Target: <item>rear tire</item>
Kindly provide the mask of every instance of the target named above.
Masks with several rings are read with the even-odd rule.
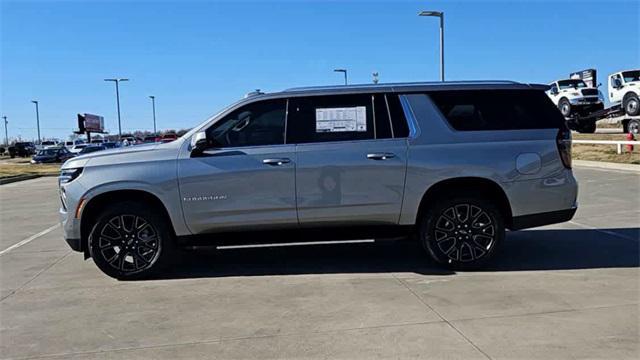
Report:
[[[496,206],[491,202],[481,198],[470,196],[463,196],[440,200],[429,209],[421,220],[419,231],[419,239],[425,249],[436,262],[447,267],[455,269],[476,269],[482,267],[493,257],[505,237],[505,228],[503,216]]]
[[[578,126],[577,131],[581,133],[595,133],[596,129],[596,124],[595,122],[592,122]]]
[[[623,107],[625,111],[626,114],[630,116],[635,116],[640,114],[640,102],[638,96],[634,94],[630,94],[626,95],[623,101]]]
[[[156,212],[149,210],[149,207],[137,202],[125,201],[110,205],[101,212],[89,236],[88,245],[89,253],[100,270],[109,276],[118,279],[137,279],[149,277],[169,265],[177,254],[173,232],[168,224],[168,220]]]
[[[566,118],[570,117],[572,112],[572,108],[570,103],[566,98],[562,98],[559,102],[558,107],[563,116]]]
[[[635,120],[635,119],[629,121],[627,127],[627,133],[631,133],[635,135],[638,135],[640,132],[640,120]]]

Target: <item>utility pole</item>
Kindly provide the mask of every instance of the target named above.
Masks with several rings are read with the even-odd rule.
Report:
[[[38,143],[40,146],[41,142],[40,128],[39,119],[39,102],[35,100],[30,101],[35,104],[36,114],[37,125]]]
[[[439,17],[440,21],[440,81],[445,82],[445,77],[444,72],[445,74],[444,57],[444,12],[434,11],[422,11],[417,15],[420,16]]]
[[[110,79],[104,79],[104,81],[110,82],[114,82],[115,84],[116,91],[117,109],[118,125],[119,133],[119,139],[120,141],[122,137],[121,126],[121,116],[120,112],[119,91],[119,82],[129,81],[129,79],[123,78],[112,78]]]
[[[344,85],[347,85],[348,83],[347,73],[347,69],[334,69],[334,72],[342,72],[344,75]]]
[[[4,120],[5,132],[5,142],[7,147],[9,146],[8,135],[7,125],[8,126],[7,116],[2,116],[3,120]]]
[[[157,135],[156,124],[156,119],[155,102],[155,96],[152,95],[148,97],[152,100],[153,122],[154,135]]]

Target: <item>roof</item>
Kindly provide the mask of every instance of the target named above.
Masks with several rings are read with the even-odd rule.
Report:
[[[465,90],[498,89],[539,89],[544,90],[548,88],[548,85],[519,83],[512,81],[491,81],[458,81],[436,82],[422,82],[400,83],[376,84],[339,85],[327,86],[301,87],[287,89],[277,94],[287,94],[332,93],[349,93],[372,92],[410,92],[446,90]]]

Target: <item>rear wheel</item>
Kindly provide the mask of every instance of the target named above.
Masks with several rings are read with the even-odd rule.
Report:
[[[640,120],[635,120],[635,119],[629,121],[627,127],[627,132],[632,134],[637,135],[640,133]]]
[[[558,107],[564,117],[566,118],[570,117],[572,110],[571,104],[570,103],[566,98],[562,98],[559,102]]]
[[[118,279],[132,279],[143,278],[153,274],[168,265],[175,254],[174,236],[165,219],[142,204],[135,202],[121,202],[110,205],[100,215],[90,234],[88,246],[90,254],[96,264],[105,274]]]
[[[468,269],[479,268],[492,257],[503,240],[505,235],[505,230],[503,217],[497,207],[489,201],[481,198],[471,197],[458,197],[440,201],[427,211],[421,223],[419,234],[422,245],[435,261],[450,268],[459,269]]]
[[[640,114],[640,102],[638,96],[634,94],[629,94],[624,98],[623,105],[626,114],[630,116],[635,116]]]
[[[596,123],[594,122],[590,122],[586,124],[582,124],[577,127],[577,131],[581,133],[595,133],[596,129]]]

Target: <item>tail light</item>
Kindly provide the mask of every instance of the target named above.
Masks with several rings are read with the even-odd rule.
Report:
[[[571,169],[572,165],[571,146],[572,148],[571,137],[571,133],[569,129],[564,127],[559,130],[556,140],[558,151],[563,164],[566,169]]]

